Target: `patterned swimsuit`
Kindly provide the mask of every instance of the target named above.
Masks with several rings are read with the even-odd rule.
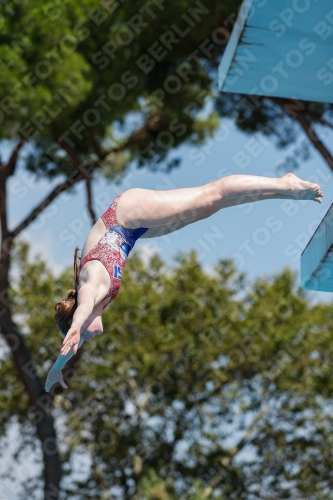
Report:
[[[103,300],[109,297],[109,301],[104,305],[103,309],[115,298],[119,291],[121,282],[122,270],[129,254],[138,238],[146,232],[149,228],[127,229],[119,226],[116,217],[116,211],[117,203],[121,195],[120,193],[114,200],[108,209],[103,213],[101,217],[107,229],[104,235],[85,257],[81,260],[79,272],[87,261],[96,260],[101,262],[108,272],[111,279],[109,291]]]

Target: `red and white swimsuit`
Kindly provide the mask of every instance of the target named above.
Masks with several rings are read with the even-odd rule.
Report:
[[[94,260],[100,261],[104,266],[108,272],[111,279],[109,291],[103,300],[109,298],[110,300],[104,305],[103,309],[115,298],[119,291],[121,283],[122,271],[128,256],[137,239],[146,232],[149,228],[127,229],[119,226],[116,217],[116,211],[117,203],[121,194],[116,197],[107,210],[103,213],[101,217],[107,229],[103,237],[98,242],[82,260],[80,264],[79,271],[80,272],[85,263]]]

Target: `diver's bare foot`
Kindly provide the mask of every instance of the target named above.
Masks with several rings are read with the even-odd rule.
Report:
[[[291,173],[287,173],[287,174],[283,176],[281,180],[285,182],[286,188],[285,193],[289,195],[291,199],[304,200],[311,200],[316,201],[320,203],[322,202],[321,198],[323,195],[322,191],[319,185],[303,180],[299,178],[295,175]]]

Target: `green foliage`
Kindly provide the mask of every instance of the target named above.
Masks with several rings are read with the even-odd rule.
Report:
[[[203,3],[186,0],[150,4],[141,0],[122,2],[87,0],[54,3],[50,0],[37,0],[32,3],[27,2],[16,3],[2,10],[0,17],[0,57],[1,61],[0,87],[8,105],[0,115],[0,130],[2,138],[31,140],[35,147],[25,163],[29,171],[52,177],[60,173],[70,174],[72,158],[65,156],[59,141],[65,133],[65,141],[75,152],[80,161],[92,161],[111,149],[121,155],[125,149],[125,156],[116,159],[110,156],[103,166],[103,173],[112,179],[125,171],[130,161],[156,168],[167,156],[168,151],[189,140],[200,143],[217,128],[218,120],[212,117],[196,119],[212,96],[211,84],[216,78],[216,64],[225,45],[211,43],[212,32],[231,14],[235,15],[240,1],[212,0]],[[160,38],[167,31],[175,36],[171,45],[161,43]],[[199,47],[208,38],[212,46],[207,53]],[[131,133],[139,129],[140,133],[128,143]],[[142,58],[150,58],[152,67],[146,66]],[[156,57],[152,57],[151,47],[155,47]],[[141,15],[141,24],[135,24]],[[171,31],[174,25],[178,31]]]
[[[311,306],[304,292],[296,288],[294,276],[287,270],[275,276],[258,280],[250,288],[229,260],[219,262],[213,275],[204,273],[193,251],[190,255],[179,255],[173,266],[166,266],[159,256],[154,256],[146,266],[135,252],[124,269],[122,288],[117,298],[103,313],[104,333],[86,346],[75,375],[69,382],[70,388],[55,397],[55,415],[61,425],[58,434],[67,479],[63,483],[63,496],[75,500],[111,498],[111,490],[117,485],[128,499],[157,500],[216,498],[262,499],[300,498],[310,500],[324,498],[333,487],[331,471],[333,464],[331,450],[333,442],[332,381],[332,307],[325,304]],[[44,379],[61,346],[61,336],[56,330],[52,316],[54,303],[61,298],[72,285],[73,278],[71,269],[56,277],[41,258],[29,259],[27,244],[15,246],[15,269],[11,298],[39,375]],[[8,357],[0,366],[1,394],[0,418],[2,433],[15,416],[19,420],[23,429],[31,427],[27,397],[23,396]],[[78,480],[76,463],[81,456],[88,457],[90,465]],[[37,444],[31,430],[24,435],[24,446]]]
[[[174,487],[169,477],[165,480],[159,476],[154,469],[150,469],[147,474],[139,481],[137,494],[135,496],[135,500],[178,500],[178,497],[173,494]],[[205,490],[200,480],[195,480],[193,485],[188,492],[184,493],[181,500],[201,500],[207,497]],[[224,500],[220,495],[216,500]]]
[[[149,4],[144,0],[134,0],[130,2],[83,0],[79,3],[72,0],[56,3],[50,0],[35,0],[32,5],[28,2],[12,3],[2,10],[0,17],[0,87],[5,100],[0,115],[0,130],[2,138],[15,140],[20,137],[31,142],[35,146],[26,159],[26,168],[37,175],[52,178],[60,174],[70,175],[73,167],[73,157],[64,155],[64,145],[70,145],[79,162],[94,162],[98,156],[102,167],[102,174],[111,179],[119,179],[133,161],[139,166],[170,169],[179,164],[168,158],[168,152],[185,142],[200,144],[208,137],[213,135],[219,123],[218,117],[231,117],[241,130],[251,134],[258,131],[276,138],[277,144],[283,147],[295,141],[299,132],[296,122],[288,114],[289,103],[258,96],[255,100],[242,96],[228,93],[216,94],[217,67],[225,47],[223,36],[213,37],[214,30],[220,28],[225,35],[231,30],[241,1],[211,0],[204,2],[186,0]],[[302,103],[302,111],[309,122],[331,125],[332,104],[314,103]],[[201,114],[209,102],[215,105],[215,113],[202,118]],[[303,143],[299,156],[300,161],[310,153]],[[295,158],[288,167],[292,168],[298,165]],[[141,24],[132,23],[142,15]],[[160,40],[167,32],[165,44]]]

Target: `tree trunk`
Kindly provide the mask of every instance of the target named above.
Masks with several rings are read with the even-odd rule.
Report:
[[[19,332],[12,318],[11,308],[8,300],[10,257],[10,252],[13,240],[7,226],[6,197],[6,177],[4,171],[0,171],[0,203],[1,237],[0,278],[0,321],[1,331],[11,351],[16,368],[28,394],[33,411],[33,416],[38,437],[42,445],[44,468],[44,500],[58,500],[61,475],[61,465],[53,419],[51,412],[52,406],[52,400],[50,395],[45,393],[41,380],[37,374],[30,355],[25,345],[23,337]]]

